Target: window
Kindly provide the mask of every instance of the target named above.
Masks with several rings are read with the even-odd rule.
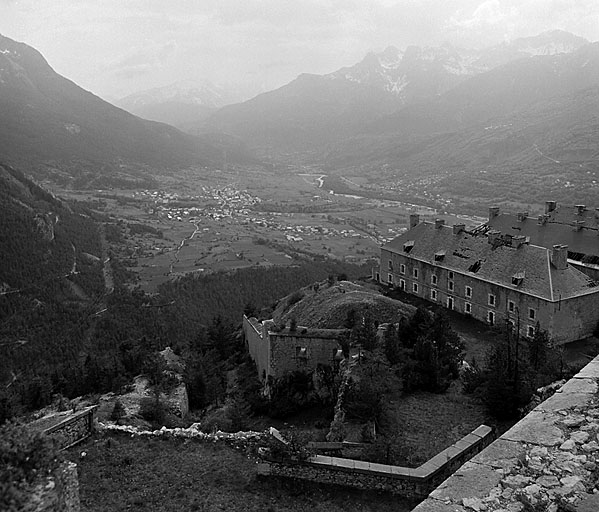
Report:
[[[436,275],[432,274],[434,275],[431,275],[431,284],[433,285],[437,285],[438,280]]]
[[[531,320],[535,320],[536,316],[536,312],[535,309],[531,308],[529,308],[529,313],[528,318]]]
[[[455,309],[454,308],[454,299],[452,297],[448,297],[447,300],[447,308],[451,310]]]
[[[511,300],[509,300],[508,303],[508,310],[511,314],[512,313],[515,311],[515,302]]]
[[[302,359],[307,359],[308,356],[306,347],[296,346],[296,357]]]
[[[496,304],[496,299],[495,295],[491,294],[489,294],[488,297],[488,305],[493,306],[497,305]]]
[[[452,280],[453,278],[454,280],[454,273],[453,271],[449,271],[448,274],[448,279]]]
[[[389,284],[393,284],[394,280],[393,279],[393,274],[389,273],[388,276],[388,282]]]
[[[418,283],[413,283],[413,291],[414,293],[418,293]]]
[[[535,327],[529,325],[527,328],[527,336],[530,337],[534,337],[535,333]]]
[[[400,280],[399,286],[400,290],[405,291],[406,288],[405,283],[406,285],[405,280],[401,279]]]
[[[437,301],[437,290],[433,289],[431,291],[430,297],[431,295],[431,300]]]
[[[414,268],[413,271],[413,277],[416,279],[418,279],[419,271],[418,273],[418,268]]]
[[[405,264],[400,264],[400,274],[405,274]]]
[[[495,313],[492,311],[488,311],[488,318],[487,316],[488,322],[491,326],[495,325]]]
[[[393,270],[393,264],[391,260],[388,260],[388,270]]]
[[[466,302],[465,305],[464,309],[465,313],[470,314],[472,313],[472,307],[471,303]]]
[[[465,289],[465,296],[468,298],[472,298],[472,288],[470,286],[466,286]]]
[[[454,291],[454,283],[453,281],[449,281],[448,284],[448,290],[452,292]]]

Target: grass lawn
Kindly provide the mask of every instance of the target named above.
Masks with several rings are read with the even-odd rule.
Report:
[[[390,495],[319,486],[267,478],[258,478],[256,474],[256,462],[237,451],[222,444],[207,444],[190,441],[113,436],[91,440],[69,451],[68,455],[78,464],[81,506],[83,511],[95,512],[142,511],[186,512],[191,511],[328,511],[383,511],[408,512],[417,502],[404,500]],[[86,452],[86,457],[80,457],[81,452]]]

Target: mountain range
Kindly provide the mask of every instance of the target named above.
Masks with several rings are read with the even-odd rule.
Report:
[[[205,166],[222,160],[223,149],[215,138],[190,136],[168,125],[144,120],[110,104],[56,73],[38,51],[25,44],[0,36],[0,109],[2,120],[0,124],[0,161],[12,164],[44,178],[51,177],[65,185],[87,186],[92,180],[95,187],[101,187],[107,180],[97,180],[100,175],[115,180],[121,185],[143,185],[151,171],[160,171],[192,165]],[[244,148],[228,138],[223,138],[230,162],[248,157]]]
[[[233,134],[256,146],[303,148],[334,142],[369,130],[370,125],[395,113],[401,117],[401,111],[414,105],[427,104],[464,83],[514,62],[533,60],[537,58],[571,53],[586,45],[587,40],[566,32],[553,31],[534,37],[520,39],[483,50],[469,50],[454,48],[449,45],[427,48],[411,46],[401,51],[391,46],[379,53],[370,53],[357,64],[326,75],[303,74],[289,84],[240,104],[226,106],[209,117],[205,125],[210,129]]]

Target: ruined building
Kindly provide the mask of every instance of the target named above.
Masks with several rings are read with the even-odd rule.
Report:
[[[264,382],[270,378],[277,379],[290,372],[299,371],[312,372],[320,365],[332,366],[344,357],[338,340],[346,333],[346,329],[311,329],[299,326],[294,329],[288,327],[278,328],[273,320],[259,321],[255,318],[249,318],[244,315],[243,320],[243,330],[249,352],[257,367],[259,378]]]
[[[444,221],[420,222],[418,214],[410,217],[410,229],[390,242],[382,246],[378,279],[387,284],[493,325],[510,325],[524,336],[533,336],[538,322],[555,342],[564,343],[586,337],[592,334],[599,320],[599,287],[595,281],[568,261],[569,247],[557,242],[549,247],[534,244],[527,235],[493,229],[493,223],[468,232],[463,224],[445,226]]]

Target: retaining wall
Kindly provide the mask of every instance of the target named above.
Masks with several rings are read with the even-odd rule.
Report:
[[[311,481],[319,483],[340,485],[359,489],[385,491],[408,497],[424,497],[464,463],[491,443],[495,439],[494,430],[490,427],[482,425],[475,430],[416,469],[318,455],[313,457],[308,461],[265,461],[260,468],[261,474],[266,475]]]

